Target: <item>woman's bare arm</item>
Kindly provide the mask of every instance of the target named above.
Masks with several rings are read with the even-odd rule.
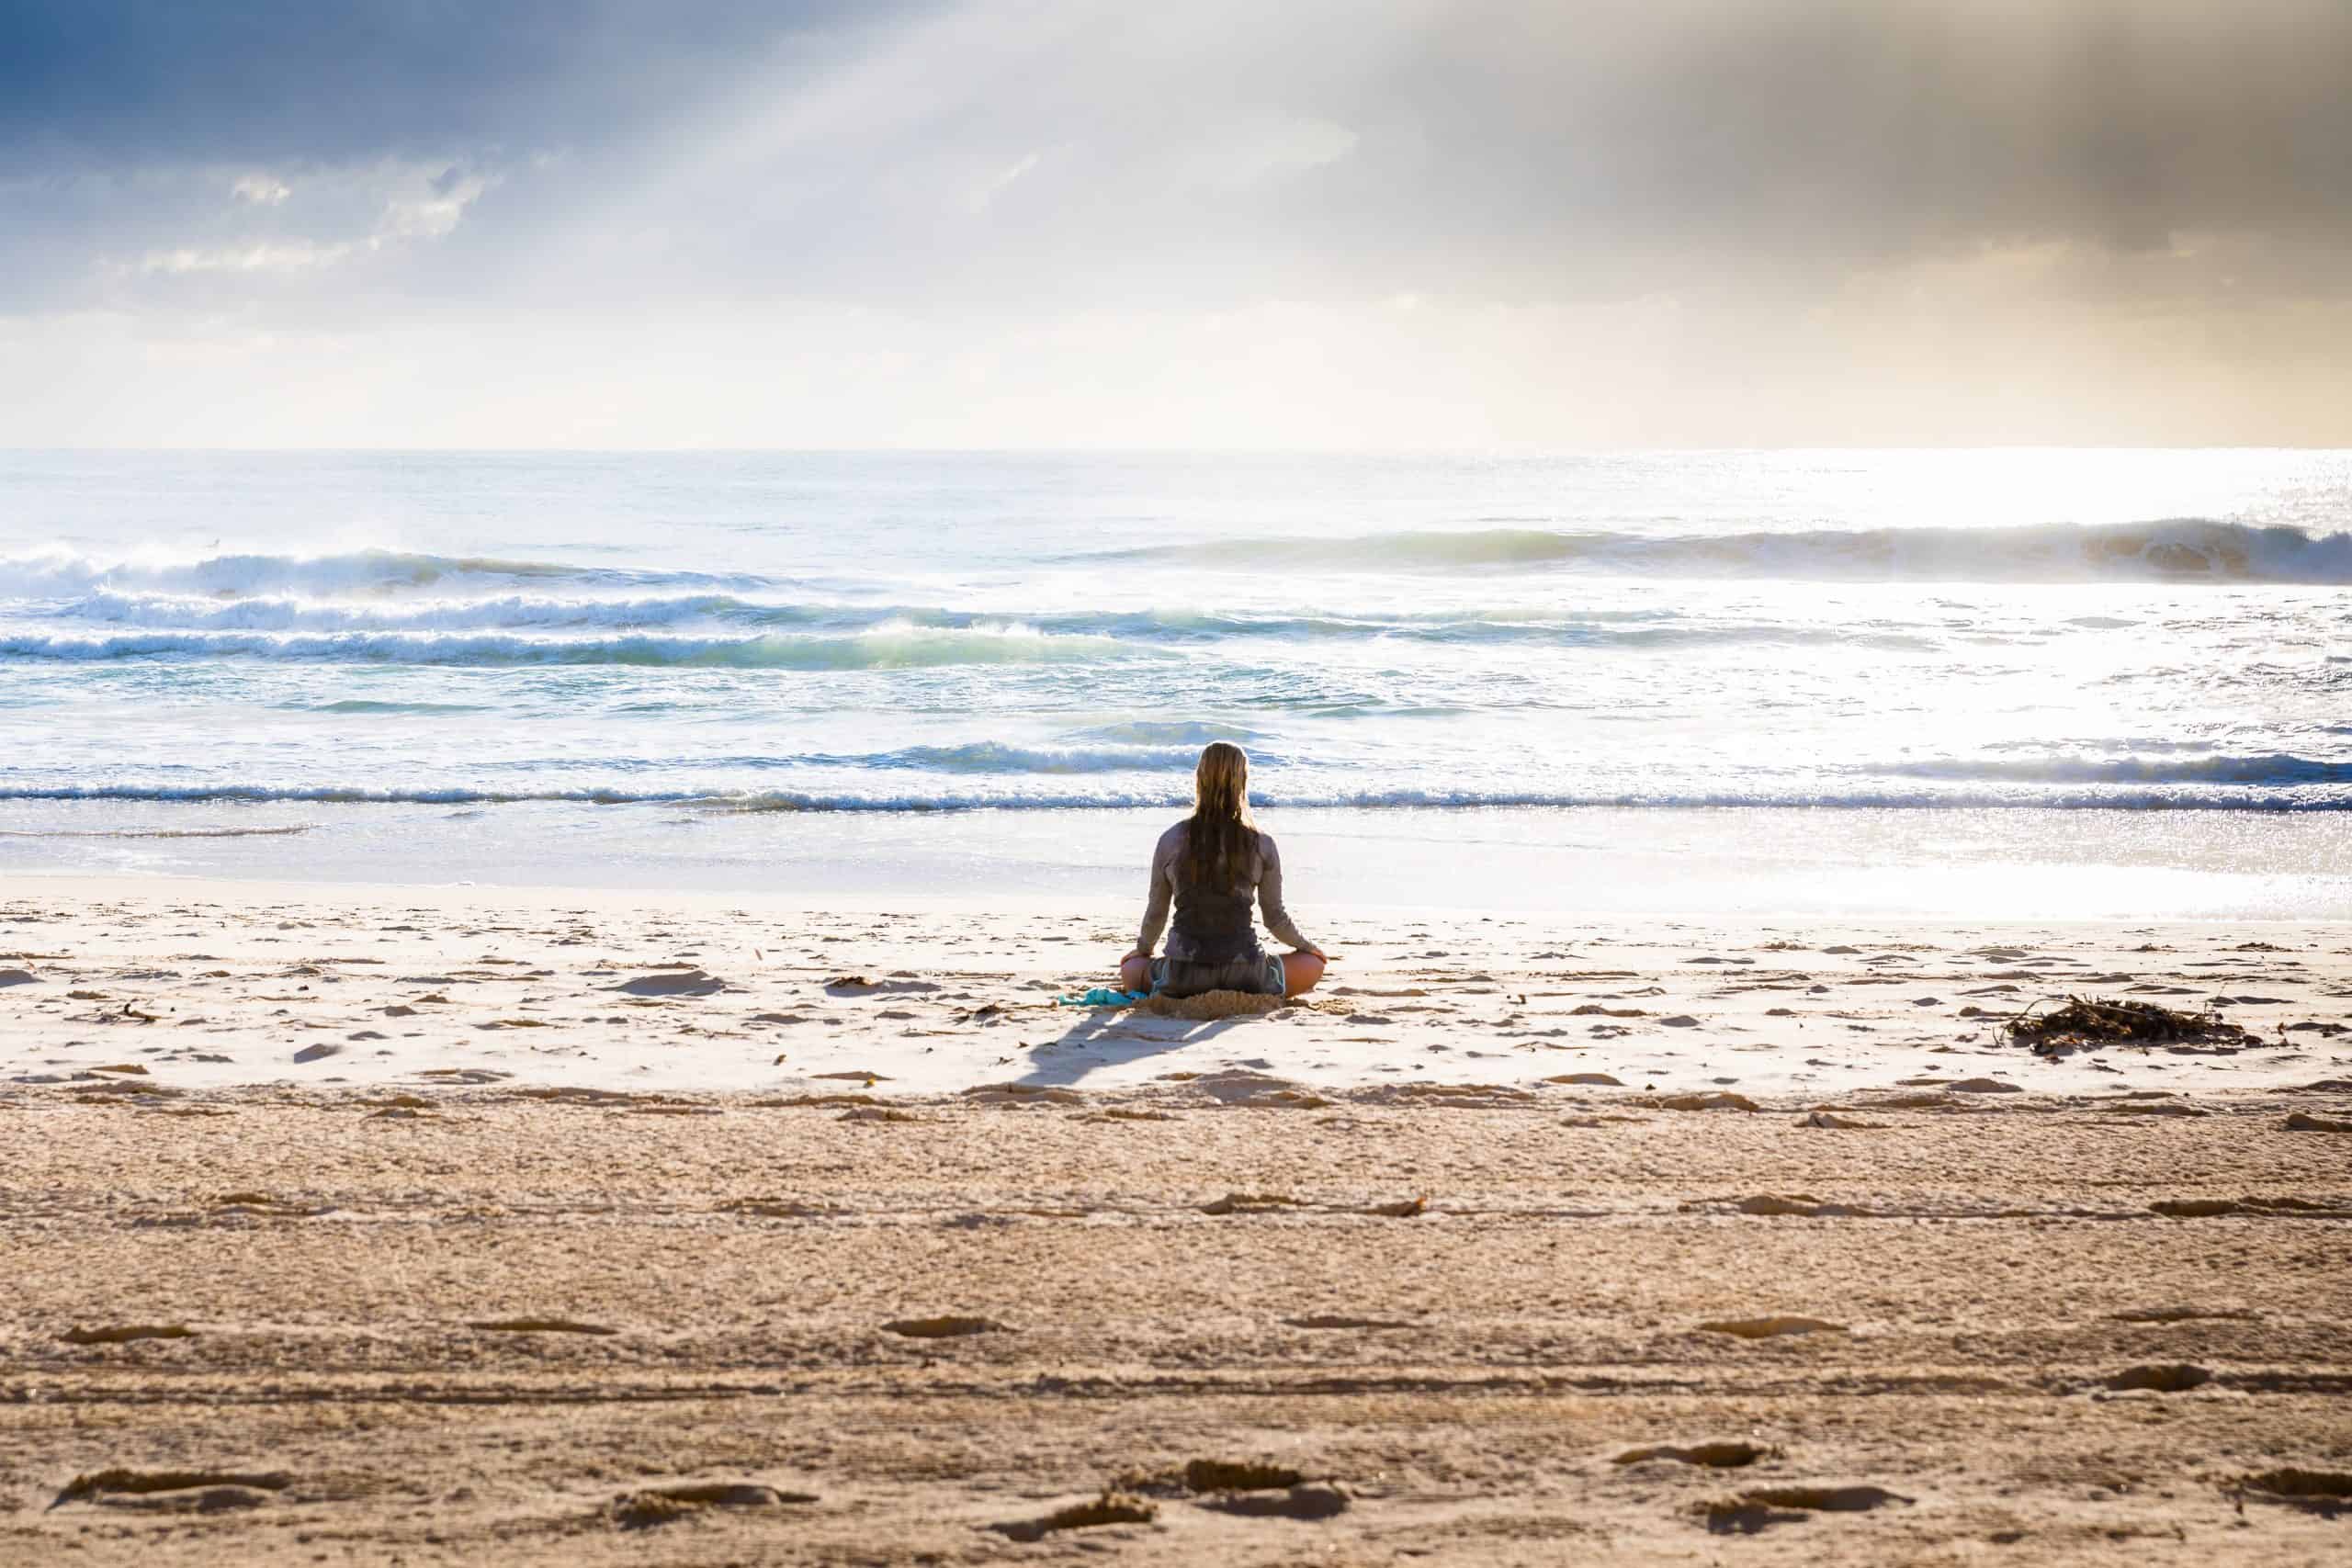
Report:
[[[1178,829],[1171,829],[1162,836],[1156,846],[1150,868],[1147,903],[1135,952],[1148,957],[1154,951],[1167,921],[1174,892],[1172,872]]]
[[[1276,938],[1301,951],[1319,953],[1321,950],[1299,932],[1283,902],[1282,868],[1277,849],[1272,836],[1261,832],[1260,838],[1262,863],[1259,890],[1261,910],[1267,928]]]

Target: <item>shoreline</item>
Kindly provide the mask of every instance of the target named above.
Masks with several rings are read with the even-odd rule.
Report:
[[[1369,908],[1548,918],[2030,920],[2301,919],[2352,908],[2352,812],[2156,814],[2127,811],[1513,808],[1263,811],[1302,909]],[[0,807],[0,829],[99,831],[92,838],[0,837],[0,883],[29,874],[196,877],[341,887],[430,886],[464,879],[503,889],[570,889],[667,902],[706,892],[729,904],[773,893],[841,907],[956,899],[1018,908],[1038,900],[1087,908],[1140,899],[1151,845],[1177,813],[1130,809],[770,817],[569,806],[515,806],[476,811],[378,805],[288,810],[244,807],[145,808],[108,804],[54,812]]]

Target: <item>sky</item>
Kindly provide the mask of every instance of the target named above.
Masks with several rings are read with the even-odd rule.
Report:
[[[0,446],[1542,449],[1676,446],[2352,445],[2352,4],[2306,0],[0,0]]]

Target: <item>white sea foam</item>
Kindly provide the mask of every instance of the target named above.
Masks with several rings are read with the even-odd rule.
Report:
[[[619,588],[653,583],[709,588],[769,586],[771,580],[757,575],[601,568],[518,558],[448,555],[377,548],[311,555],[258,551],[205,555],[143,549],[110,557],[56,547],[16,556],[0,556],[0,596],[45,599],[108,591],[228,597],[283,593],[311,596],[376,595],[458,588],[511,588],[518,582],[563,582]]]
[[[145,653],[184,652],[195,656],[363,658],[368,644],[354,637],[338,651],[321,639],[286,643],[292,652],[274,653],[257,641],[221,637],[175,646],[150,640],[166,633],[385,633],[422,639],[435,633],[511,631],[524,633],[636,632],[649,637],[688,627],[866,636],[1025,633],[1206,648],[1271,643],[1390,639],[1441,645],[1516,644],[1634,649],[1759,644],[1927,649],[1939,640],[1922,631],[1878,624],[1847,627],[1778,624],[1747,619],[1694,622],[1668,611],[1370,611],[1349,615],[1221,615],[1178,611],[1049,611],[1008,617],[981,611],[769,600],[704,592],[653,596],[425,598],[382,601],[269,595],[212,600],[186,594],[100,591],[55,601],[0,601],[0,617],[33,624],[124,626],[114,645]],[[28,637],[0,642],[0,658],[107,658],[107,640],[69,636],[51,638],[51,652]],[[386,653],[391,661],[465,662],[458,645],[436,650],[417,640],[423,654]],[[621,662],[660,662],[633,650]],[[481,662],[502,661],[486,650]]]
[[[112,802],[500,807],[543,803],[696,807],[720,811],[894,813],[1189,808],[1190,792],[1163,784],[1055,792],[855,789],[634,788],[619,785],[501,788],[478,785],[243,784],[0,784],[0,802]],[[2286,813],[2342,810],[2352,806],[2352,787],[2248,789],[2185,783],[2166,785],[2049,792],[1854,786],[1832,791],[1806,787],[1564,791],[1404,787],[1384,789],[1290,788],[1252,793],[1258,807],[1290,811],[1533,808],[1558,809],[2056,809]]]
[[[141,631],[108,636],[0,635],[0,660],[88,663],[158,658],[236,659],[440,666],[613,665],[824,671],[910,668],[951,665],[1108,660],[1137,654],[1111,638],[1046,634],[1018,624],[936,629],[893,621],[845,637],[771,634],[746,637],[638,636],[576,637],[390,632],[356,632],[325,635],[196,631]]]

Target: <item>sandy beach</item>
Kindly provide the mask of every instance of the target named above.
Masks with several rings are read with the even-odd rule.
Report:
[[[2324,1562],[2344,1551],[2352,1461],[2352,941],[2340,925],[2018,927],[1434,917],[1343,909],[1318,923],[1342,961],[1307,1005],[1214,1019],[1056,1007],[1121,951],[1125,908],[834,908],[515,892],[22,878],[0,903],[0,1124],[12,1155],[0,1201],[0,1561],[935,1562],[1104,1554],[1133,1562]],[[2028,1004],[2079,992],[2216,1009],[2249,1032],[2239,1044],[2036,1055],[1994,1027]]]

